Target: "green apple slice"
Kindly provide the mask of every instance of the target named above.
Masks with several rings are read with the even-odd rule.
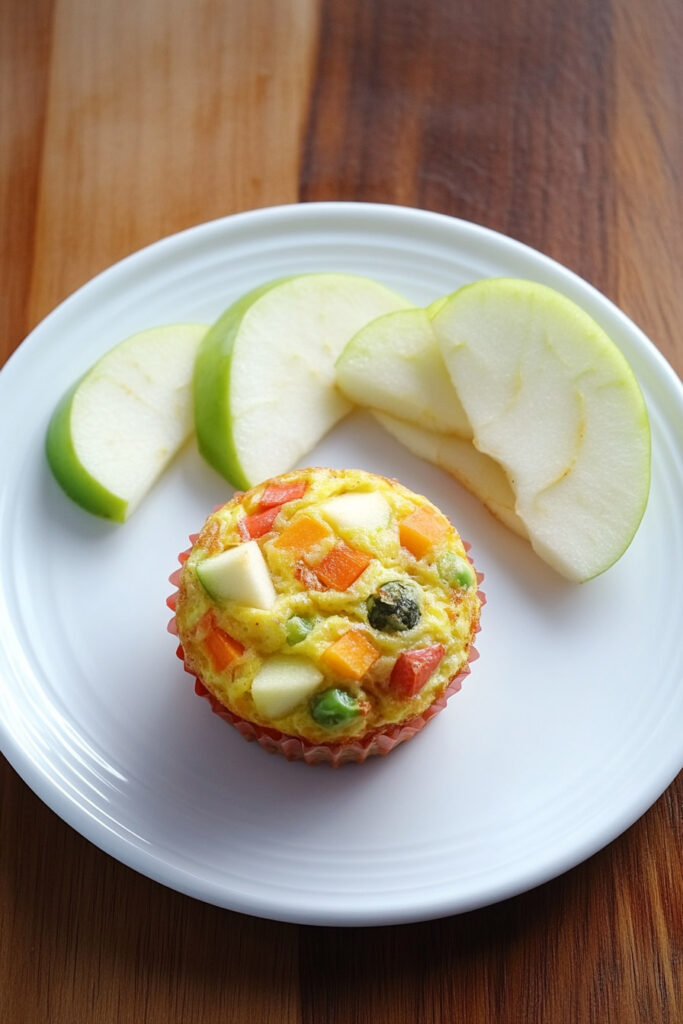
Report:
[[[349,399],[359,405],[385,412],[429,429],[471,438],[471,427],[459,398],[452,385],[433,330],[429,311],[415,308],[390,313],[380,317],[364,327],[348,342],[337,362],[337,380],[339,386]]]
[[[623,554],[636,532],[646,506],[650,479],[650,436],[646,406],[634,374],[617,346],[584,311],[556,291],[526,280],[493,279],[465,286],[448,299],[432,320],[443,356],[472,426],[476,446],[504,466],[513,490],[517,514],[524,521],[534,550],[567,579],[585,581],[606,570]]]
[[[336,388],[334,364],[345,344],[364,324],[389,311],[409,307],[410,302],[371,279],[347,274],[317,273],[278,280],[254,290],[232,305],[209,331],[200,347],[194,373],[195,422],[200,450],[204,457],[236,487],[246,488],[289,469],[352,407]]]
[[[359,531],[371,532],[388,527],[391,517],[391,507],[385,498],[379,492],[354,492],[341,494],[330,499],[319,506],[319,510],[339,533]]]
[[[199,344],[207,328],[196,324],[178,324],[149,329],[130,337],[105,354],[67,393],[58,404],[48,427],[46,442],[47,458],[55,477],[68,496],[91,513],[120,522],[128,518],[170,461],[187,440],[193,429],[191,385],[194,361]]]
[[[267,719],[277,719],[291,712],[301,703],[313,694],[323,679],[323,674],[309,658],[294,655],[290,656],[276,655],[266,660],[252,682],[251,692],[257,711]]]
[[[276,601],[277,595],[264,557],[256,541],[252,540],[216,555],[208,557],[197,563],[197,576],[209,595],[217,601],[233,601],[237,603],[264,610],[270,609]]]
[[[438,466],[447,472],[479,499],[492,514],[507,527],[522,537],[528,537],[526,528],[515,511],[515,497],[506,474],[497,462],[478,451],[471,442],[453,434],[443,434],[427,430],[384,413],[374,412],[375,418],[386,430],[415,455]]]

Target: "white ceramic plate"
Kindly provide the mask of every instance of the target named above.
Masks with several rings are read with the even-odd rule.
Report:
[[[77,830],[123,862],[177,890],[234,910],[290,921],[329,924],[373,924],[424,919],[471,909],[523,891],[573,866],[615,837],[643,813],[674,777],[683,762],[682,610],[683,524],[683,402],[677,377],[643,335],[605,298],[561,266],[506,237],[444,216],[402,208],[349,204],[313,204],[257,211],[206,224],[155,244],[109,269],[68,299],[33,332],[0,374],[0,736],[4,754],[38,795]],[[384,758],[339,770],[288,763],[248,744],[195,696],[166,632],[168,579],[187,537],[229,490],[190,445],[127,525],[120,527],[89,516],[67,500],[50,475],[43,454],[44,433],[54,405],[67,386],[110,346],[142,327],[182,320],[211,322],[241,292],[278,275],[325,269],[368,274],[423,304],[476,278],[506,274],[538,280],[569,295],[599,321],[622,349],[637,373],[649,406],[653,432],[653,488],[644,521],[628,553],[607,574],[580,587],[562,581],[445,474],[409,455],[360,412],[340,426],[310,456],[310,463],[360,467],[399,478],[443,507],[469,541],[489,599],[478,644],[481,655],[462,691],[417,739]]]

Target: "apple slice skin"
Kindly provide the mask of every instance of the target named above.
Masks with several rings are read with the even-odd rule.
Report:
[[[57,481],[68,497],[85,510],[100,517],[109,519],[122,524],[126,518],[128,503],[123,499],[109,490],[93,477],[80,461],[74,447],[71,431],[71,418],[74,396],[85,375],[70,388],[57,405],[50,421],[46,437],[46,456],[51,469]]]
[[[471,422],[477,447],[498,461],[507,472],[515,494],[517,512],[527,526],[531,543],[540,557],[568,579],[581,583],[608,570],[629,547],[646,509],[650,480],[650,435],[646,404],[632,370],[620,350],[583,309],[553,289],[525,280],[498,278],[465,285],[437,308],[433,322],[445,362]]]
[[[246,477],[241,467],[234,439],[228,403],[222,399],[230,392],[233,347],[244,316],[258,299],[273,288],[294,278],[290,275],[270,281],[248,292],[229,307],[208,331],[201,344],[195,362],[193,381],[194,415],[198,447],[202,456],[236,488],[247,490],[252,484]]]
[[[128,351],[137,339],[154,338],[169,332],[178,331],[186,340],[186,344],[197,344],[207,329],[205,325],[182,323],[144,330],[124,340],[107,352],[71,386],[58,403],[52,415],[47,429],[45,445],[46,458],[55,478],[66,495],[82,508],[95,515],[119,523],[125,522],[135,507],[125,498],[106,487],[89,471],[80,459],[73,440],[72,421],[74,406],[80,387],[88,378],[97,373],[112,353]]]
[[[386,297],[381,312],[388,309],[410,307],[410,303],[401,296],[375,281],[350,274],[335,274],[323,272],[283,277],[267,283],[251,291],[233,303],[209,330],[200,347],[195,365],[193,389],[194,393],[195,423],[200,454],[234,486],[246,490],[263,478],[286,471],[290,466],[273,466],[252,478],[243,467],[235,434],[235,425],[230,411],[234,372],[233,362],[237,340],[244,319],[258,300],[275,289],[290,282],[329,278],[376,289]],[[337,419],[351,409],[350,403],[334,389],[329,400],[338,406]],[[264,422],[262,430],[269,430],[268,422]]]

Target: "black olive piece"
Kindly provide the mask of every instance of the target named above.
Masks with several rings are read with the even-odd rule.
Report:
[[[366,603],[369,624],[375,629],[388,632],[404,631],[412,628],[420,621],[421,614],[418,598],[415,588],[409,584],[399,580],[386,582],[374,594],[369,596]]]

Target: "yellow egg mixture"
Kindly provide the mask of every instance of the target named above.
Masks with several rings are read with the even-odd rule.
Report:
[[[270,608],[255,608],[233,600],[215,600],[203,585],[196,570],[201,563],[250,540],[248,517],[258,517],[267,483],[238,495],[208,518],[181,571],[176,618],[186,664],[224,706],[243,718],[313,742],[341,743],[420,714],[444,691],[450,680],[464,667],[481,611],[474,573],[458,533],[428,500],[396,482],[358,470],[301,469],[277,478],[273,482],[284,487],[299,484],[305,491],[301,497],[282,503],[265,533],[255,538],[277,595]],[[252,683],[271,656],[305,658],[323,674],[313,693],[277,719],[262,714],[252,696]],[[371,625],[368,601],[385,584],[400,581],[408,593],[416,599],[418,621],[397,631]],[[388,507],[387,521],[370,527],[356,522],[341,523],[325,507],[330,500],[344,494],[380,494]],[[334,698],[340,689],[353,701],[359,713],[336,723],[333,715],[323,724],[313,717],[314,697],[335,689]],[[341,589],[336,589],[333,564],[332,578],[320,568],[331,551],[342,545],[359,567],[366,563],[355,580]],[[405,692],[416,676],[409,663],[415,654],[407,653],[403,665],[395,668],[403,652],[423,651],[440,644],[444,652],[433,671],[415,693]],[[303,551],[281,542],[284,532],[304,519],[309,542]],[[352,631],[352,667],[329,654],[334,644]],[[293,617],[304,620],[309,631],[294,643],[287,641]],[[353,678],[357,647],[362,657],[376,659],[359,678]],[[454,566],[466,566],[464,583],[447,579]],[[420,509],[417,534],[408,527]],[[408,667],[397,690],[398,669]],[[218,653],[208,634],[219,637]]]

